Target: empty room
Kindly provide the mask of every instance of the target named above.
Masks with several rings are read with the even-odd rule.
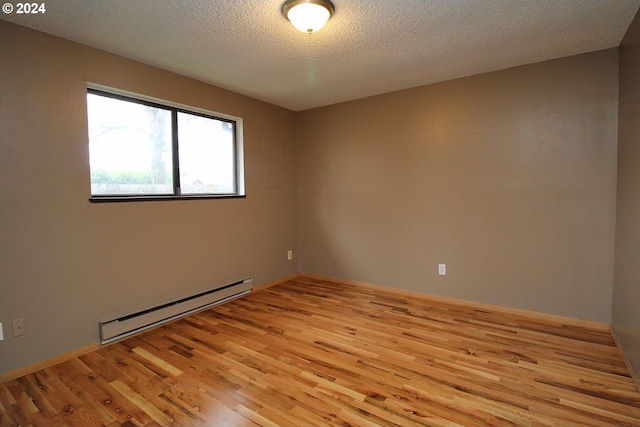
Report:
[[[28,3],[6,0],[0,14],[0,426],[640,426],[640,0],[406,0],[189,0],[50,0]]]

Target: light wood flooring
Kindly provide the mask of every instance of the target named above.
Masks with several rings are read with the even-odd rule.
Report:
[[[399,292],[302,276],[57,365],[0,385],[0,426],[327,426],[624,426],[640,426],[640,396],[608,331],[564,324],[426,299]]]

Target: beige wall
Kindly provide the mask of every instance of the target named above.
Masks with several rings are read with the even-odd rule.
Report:
[[[0,206],[0,320],[4,326],[5,341],[0,342],[0,374],[95,342],[99,318],[252,276],[256,286],[298,271],[297,261],[286,261],[286,250],[297,251],[295,116],[292,112],[145,65],[0,21]],[[92,204],[87,201],[90,195],[86,109],[87,81],[244,118],[246,199]],[[264,143],[283,145],[286,177],[285,188],[264,188]],[[10,319],[25,317],[28,335],[13,339],[10,335]]]
[[[6,339],[0,343],[0,374],[97,341],[97,319],[253,275],[256,286],[300,270],[429,293],[599,321],[611,322],[615,212],[618,78],[617,49],[591,53],[295,113],[145,65],[0,21],[0,270],[0,316]],[[89,204],[89,176],[85,93],[87,81],[244,118],[247,199],[101,204]],[[631,140],[637,139],[638,91],[632,90],[638,58],[632,45],[622,49],[621,88],[622,92],[618,248],[613,319],[630,348],[638,354],[637,282],[635,220],[638,202]],[[284,145],[286,181],[285,188],[264,188],[265,143]],[[25,316],[29,334],[17,339],[10,338],[10,320]],[[448,263],[448,276],[437,276],[437,263]],[[286,250],[293,249],[301,261],[286,262]]]
[[[620,75],[618,177],[616,240],[615,273],[613,296],[613,325],[636,371],[640,373],[640,16],[636,16],[620,47]]]
[[[310,110],[298,114],[300,243],[302,271],[385,285],[422,292],[604,322],[611,320],[615,210],[617,119],[617,53],[615,49],[551,61]],[[438,276],[438,263],[447,263],[448,276]]]

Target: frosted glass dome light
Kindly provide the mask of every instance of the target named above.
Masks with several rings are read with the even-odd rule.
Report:
[[[282,13],[291,23],[294,27],[302,32],[311,34],[321,29],[332,16],[335,9],[333,3],[328,0],[286,0],[282,7]]]

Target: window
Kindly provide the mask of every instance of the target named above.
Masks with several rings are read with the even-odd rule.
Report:
[[[241,119],[151,101],[89,88],[87,98],[91,183],[91,201],[156,200],[182,198],[234,197],[244,195],[242,171],[241,132]]]

